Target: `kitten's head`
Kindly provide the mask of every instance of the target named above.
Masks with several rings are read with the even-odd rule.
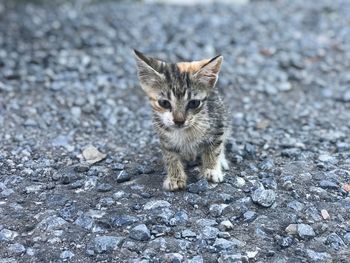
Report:
[[[217,56],[211,59],[189,62],[180,62],[176,64],[167,63],[147,56],[135,50],[135,56],[137,63],[139,80],[142,88],[148,96],[155,115],[156,120],[164,127],[168,129],[184,129],[192,126],[201,118],[206,110],[206,100],[216,83],[223,58],[222,56]]]

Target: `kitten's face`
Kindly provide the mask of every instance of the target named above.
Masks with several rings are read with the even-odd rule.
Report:
[[[207,97],[215,85],[222,61],[222,56],[218,56],[210,60],[206,60],[190,62],[182,62],[175,64],[170,64],[151,58],[145,56],[141,53],[135,50],[135,55],[138,67],[138,72],[141,86],[145,91],[150,99],[151,105],[158,123],[165,129],[185,129],[194,126],[204,118],[206,109],[205,105]]]

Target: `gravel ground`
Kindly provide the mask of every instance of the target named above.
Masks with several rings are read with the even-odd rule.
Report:
[[[314,262],[350,262],[350,15],[349,1],[328,0],[314,1],[257,1],[244,5],[177,6],[77,1],[38,6],[1,0],[0,5],[0,262],[189,262],[273,262],[277,263]],[[161,186],[164,175],[158,141],[152,129],[150,107],[138,84],[131,47],[164,59],[178,60],[197,59],[222,53],[225,59],[218,86],[224,95],[233,125],[227,153],[231,166],[224,183],[216,185],[197,180],[198,169],[195,165],[188,168],[192,177],[187,190],[173,193],[162,191]]]

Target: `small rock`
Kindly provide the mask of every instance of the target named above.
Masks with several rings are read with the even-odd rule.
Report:
[[[195,256],[193,258],[188,260],[188,263],[204,263],[203,257],[199,255]]]
[[[253,202],[258,204],[264,207],[269,207],[275,202],[276,196],[274,191],[269,189],[270,190],[266,190],[259,188],[253,192],[252,197]]]
[[[214,204],[210,206],[209,210],[210,214],[214,217],[218,217],[221,216],[222,213],[225,208],[229,206],[226,204]]]
[[[154,200],[147,202],[144,206],[144,210],[158,209],[161,208],[169,207],[172,205],[168,202],[163,200]]]
[[[257,251],[247,251],[246,253],[248,258],[250,259],[254,259],[257,255],[259,252]]]
[[[234,226],[233,225],[231,222],[232,221],[226,220],[225,220],[220,223],[221,228],[222,226],[224,230],[229,230],[233,229]]]
[[[189,218],[187,213],[184,211],[180,211],[176,212],[174,216],[171,220],[170,224],[174,226],[177,225],[183,225],[187,223]]]
[[[139,221],[140,220],[136,217],[127,215],[116,215],[111,218],[112,224],[112,225],[116,227],[120,227],[130,225]]]
[[[287,226],[285,230],[288,234],[293,235],[297,233],[297,224],[291,224]]]
[[[122,183],[130,180],[131,178],[130,174],[124,170],[123,170],[118,173],[116,181],[119,183]]]
[[[326,189],[330,189],[337,190],[339,188],[338,184],[335,183],[331,181],[327,180],[321,180],[320,183],[320,187]]]
[[[105,183],[100,183],[102,184],[98,184],[96,188],[97,191],[100,192],[107,192],[111,190],[113,189],[111,188],[113,188],[111,184]]]
[[[208,219],[204,218],[205,219],[200,219],[196,221],[196,223],[197,225],[202,227],[207,226],[212,226],[217,225],[217,222],[216,221],[212,219]]]
[[[342,185],[342,189],[346,192],[349,193],[350,191],[350,184],[345,183]]]
[[[205,226],[202,230],[202,232],[201,232],[204,239],[215,239],[217,236],[219,232],[219,230],[217,228],[209,226]]]
[[[323,154],[318,157],[318,158],[321,162],[334,164],[337,163],[337,159],[334,157],[327,154]]]
[[[83,214],[82,214],[75,220],[74,224],[75,224],[87,230],[89,230],[93,227],[94,223],[94,221],[90,216]]]
[[[253,211],[250,210],[246,212],[243,215],[244,221],[249,222],[253,222],[257,217],[257,213],[256,213]]]
[[[106,158],[107,155],[102,153],[98,151],[98,149],[91,145],[89,146],[88,146],[83,150],[82,154],[84,158],[87,163],[92,164],[96,163]]]
[[[113,199],[117,201],[126,195],[127,194],[123,191],[119,191],[113,194]]]
[[[183,262],[183,256],[181,254],[177,253],[168,253],[163,256],[162,255],[161,262],[168,263],[179,263]]]
[[[242,260],[242,255],[238,253],[239,254],[229,254],[220,256],[219,260],[218,258],[218,263],[240,263],[244,262]]]
[[[2,229],[0,232],[0,241],[10,241],[14,240],[15,237],[19,235],[18,234],[17,232],[6,229]]]
[[[235,186],[239,188],[243,187],[244,185],[245,187],[246,182],[242,177],[238,177],[238,175],[235,179]]]
[[[253,157],[254,158],[256,154],[256,152],[257,150],[255,145],[248,143],[247,142],[244,146],[245,155],[251,157]]]
[[[331,234],[327,236],[325,243],[327,245],[328,245],[335,250],[339,250],[340,248],[345,246],[345,244],[343,240],[335,233],[331,233]]]
[[[267,158],[261,162],[258,166],[261,170],[269,170],[273,169],[275,165],[274,164],[273,160],[271,158]]]
[[[300,212],[304,209],[305,205],[300,202],[296,201],[293,201],[289,203],[288,202],[287,207],[291,208],[296,211],[299,212]]]
[[[115,236],[99,236],[94,238],[93,245],[94,251],[97,253],[103,253],[108,251],[112,251],[118,248],[118,247],[121,243],[123,239],[123,238]]]
[[[135,239],[133,240],[144,241],[150,240],[151,237],[150,232],[146,225],[144,223],[133,228],[130,232],[130,238]]]
[[[330,218],[330,216],[327,210],[323,209],[321,211],[322,218],[325,220],[329,220]]]
[[[30,193],[37,193],[42,190],[43,186],[44,185],[29,185],[31,186],[27,186],[25,189],[25,192],[29,194]]]
[[[201,180],[200,180],[195,183],[190,184],[188,188],[188,191],[191,193],[199,194],[199,193],[207,191],[209,187],[208,181],[203,179]]]
[[[231,241],[221,238],[217,238],[214,243],[213,246],[219,251],[226,250],[230,250],[241,247],[245,244],[237,239],[235,239],[229,240]]]
[[[0,197],[5,198],[9,197],[10,195],[14,193],[14,190],[10,189],[11,188],[8,188],[4,189],[2,192],[1,190]]]
[[[288,236],[286,237],[284,237],[278,240],[278,244],[283,248],[285,248],[289,247],[294,243],[294,239],[292,237]]]
[[[181,232],[181,236],[184,238],[196,238],[197,236],[198,235],[194,232],[188,229],[186,229]]]
[[[67,220],[66,222],[63,218],[53,215],[54,216],[50,216],[44,219],[39,223],[37,227],[42,230],[46,231],[50,231],[58,229],[62,229],[65,224],[67,224]]]
[[[90,166],[89,165],[80,163],[81,164],[77,164],[74,168],[74,172],[75,171],[79,173],[87,172],[90,168]]]
[[[115,163],[114,165],[113,163],[112,169],[115,170],[123,170],[125,167],[125,165],[121,163]]]
[[[344,237],[345,243],[348,245],[350,245],[350,232],[349,232],[345,234]]]
[[[330,262],[331,258],[331,255],[325,252],[317,252],[313,250],[309,249],[307,249],[306,252],[307,257],[312,261],[310,262]]]
[[[297,232],[299,236],[303,239],[308,239],[314,237],[316,235],[313,229],[310,225],[304,224],[298,224],[297,227]]]
[[[21,254],[25,252],[26,251],[25,247],[22,244],[16,243],[14,244],[9,245],[8,250],[14,254]]]
[[[62,252],[61,251],[60,258],[64,260],[71,259],[76,255],[71,251],[69,250],[66,250]]]

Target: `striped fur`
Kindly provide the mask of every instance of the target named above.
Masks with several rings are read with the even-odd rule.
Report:
[[[167,168],[167,176],[164,182],[164,188],[168,190],[174,190],[185,188],[187,178],[184,168],[184,160],[194,160],[199,154],[202,159],[202,167],[201,176],[213,182],[222,182],[224,178],[223,170],[228,170],[228,163],[225,158],[224,147],[228,131],[228,124],[223,103],[215,86],[222,61],[222,56],[218,56],[210,60],[206,60],[190,62],[182,62],[175,64],[166,63],[146,56],[135,50],[139,78],[141,86],[149,97],[153,112],[153,117],[154,126],[159,136],[165,163]],[[189,101],[201,101],[197,108],[190,107]],[[161,105],[162,101],[168,101],[171,108],[165,108]]]

